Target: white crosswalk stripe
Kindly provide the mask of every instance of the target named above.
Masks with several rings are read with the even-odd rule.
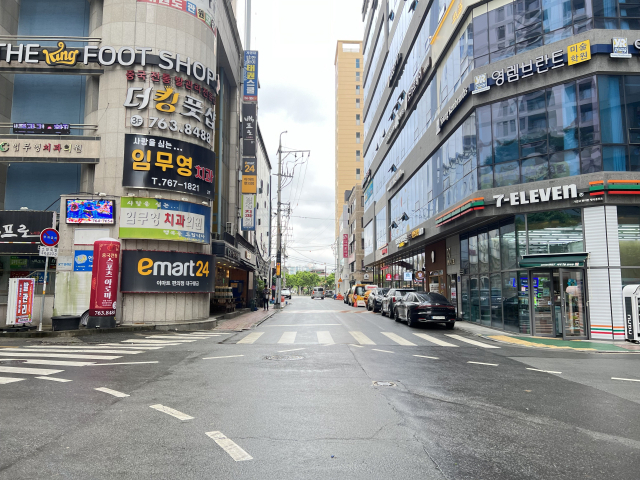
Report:
[[[415,333],[413,334],[423,339],[440,346],[449,347],[458,347],[457,345],[441,340],[433,336],[421,333]]]
[[[150,347],[140,346],[123,345],[119,343],[113,344],[103,344],[97,345],[93,344],[73,345],[34,345],[26,347],[21,347],[30,350],[34,349],[43,350],[51,349],[62,350],[68,350],[89,349],[99,351],[104,351],[114,349],[113,347],[117,347],[116,349],[121,351],[125,350],[130,351],[140,351],[152,349],[160,349],[163,347],[157,346]]]
[[[263,332],[252,332],[245,337],[236,343],[239,344],[252,344],[265,333]]]
[[[501,348],[497,346],[491,345],[480,342],[454,334],[444,334],[451,338],[474,345],[484,348],[490,349],[499,348]]]
[[[323,344],[333,344],[335,343],[329,331],[318,331],[316,332],[318,340],[318,343]]]
[[[20,361],[24,360],[24,364],[44,365],[55,366],[86,366],[93,365],[97,362],[82,362],[74,361],[52,360],[30,359],[25,360],[20,358]]]
[[[77,349],[73,350],[52,348],[53,349],[34,349],[27,347],[17,350],[23,352],[32,352],[55,353],[95,353],[122,354],[137,354],[144,353],[144,351],[129,350],[103,349],[95,349],[89,348]]]
[[[105,355],[72,354],[65,354],[43,353],[35,351],[30,353],[22,352],[0,352],[0,356],[5,357],[37,357],[52,358],[92,360],[114,360],[122,357],[121,356]]]
[[[26,379],[22,378],[4,377],[0,377],[0,384],[7,384],[22,381]]]
[[[396,334],[391,332],[379,332],[383,335],[384,335],[393,341],[399,344],[399,345],[408,346],[417,346],[416,344],[411,342]]]
[[[136,344],[140,343],[141,344],[153,346],[162,345],[166,346],[171,345],[179,345],[184,342],[171,342],[163,340],[157,340],[135,339],[128,339],[130,340],[125,340],[121,343],[131,343]]]
[[[295,343],[295,339],[297,334],[297,332],[284,332],[278,342],[280,344],[291,344]]]
[[[0,366],[0,373],[13,373],[33,375],[50,375],[63,372],[65,370],[59,370],[36,368],[14,367]]]
[[[125,349],[148,350],[158,350],[163,348],[163,346],[151,345],[137,344],[133,346],[131,345],[124,345],[120,343],[107,343],[105,344],[100,344],[99,347],[109,348],[115,346],[121,349]],[[173,345],[179,345],[177,344],[170,344]]]
[[[43,380],[47,380],[52,381],[64,383],[70,382],[73,380],[54,377],[39,376],[34,378]]]
[[[171,335],[155,335],[151,336],[145,337],[145,339],[154,340],[161,339],[159,340],[166,341],[170,341],[176,343],[191,343],[197,341],[197,339],[186,339],[179,337]]]
[[[351,336],[360,344],[363,345],[376,345],[376,343],[374,342],[362,332],[358,331],[350,331]]]

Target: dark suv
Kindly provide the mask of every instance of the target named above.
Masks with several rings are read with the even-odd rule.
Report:
[[[398,288],[396,289],[390,289],[384,297],[382,301],[381,312],[382,316],[389,314],[389,318],[394,319],[394,305],[397,300],[403,297],[410,292],[415,292],[416,290],[412,288]]]
[[[369,295],[367,303],[367,310],[375,312],[379,312],[382,306],[382,301],[385,295],[389,290],[389,288],[377,288],[372,291]]]

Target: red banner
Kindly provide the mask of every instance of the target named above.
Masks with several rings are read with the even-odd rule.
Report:
[[[32,315],[34,292],[34,286],[35,282],[34,279],[19,279],[17,283],[17,295],[16,312],[15,323],[26,323],[32,321]]]
[[[348,234],[343,234],[343,258],[348,258],[349,254],[348,241]]]
[[[102,239],[94,242],[94,256],[92,274],[89,315],[107,317],[116,315],[116,304],[118,288],[118,282],[120,255],[120,243],[114,239]]]

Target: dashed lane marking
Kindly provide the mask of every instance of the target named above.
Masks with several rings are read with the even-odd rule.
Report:
[[[295,339],[297,334],[297,332],[293,331],[295,332],[284,332],[278,342],[280,344],[291,344],[295,343]]]
[[[42,375],[50,375],[58,373],[65,371],[63,370],[46,369],[38,368],[12,367],[0,366],[0,373],[17,373],[21,374]]]
[[[95,362],[84,362],[74,361],[52,360],[30,359],[17,359],[22,361],[26,364],[42,365],[57,366],[87,366],[95,364]]]
[[[237,344],[252,344],[265,333],[263,332],[252,332],[245,337],[238,341]]]
[[[556,371],[552,371],[544,370],[533,368],[526,367],[527,370],[536,371],[546,373],[556,374],[560,374],[563,372]]]
[[[611,377],[612,380],[628,381],[635,382],[640,382],[640,379],[633,379],[623,378],[615,377]]]
[[[98,363],[91,364],[91,366],[110,365],[127,365],[148,364],[155,364],[160,363],[157,361],[142,361],[138,362],[116,362],[97,364]]]
[[[34,378],[44,380],[48,380],[57,382],[61,382],[66,383],[66,382],[70,382],[73,380],[60,378],[55,377],[39,376],[38,377],[34,377]]]
[[[447,336],[454,339],[474,345],[484,348],[491,349],[501,348],[500,347],[484,343],[455,334],[444,334]]]
[[[497,366],[500,364],[489,363],[481,362],[469,361],[466,363],[473,364],[483,365],[492,366]]]
[[[290,352],[294,351],[298,351],[305,350],[305,348],[295,348],[297,349],[293,349],[278,351],[278,353]]]
[[[413,334],[423,339],[440,346],[449,347],[458,347],[457,345],[444,341],[430,335],[425,334],[421,333],[415,333]]]
[[[0,384],[7,384],[22,381],[26,379],[22,378],[4,377],[0,377]]]
[[[154,409],[167,414],[184,421],[193,419],[194,417],[191,416],[176,410],[169,407],[164,406],[160,404],[159,404],[149,406]]]
[[[25,353],[15,352],[0,352],[0,356],[13,357],[38,357],[53,358],[72,359],[95,360],[114,360],[122,357],[118,356],[100,355],[72,354],[64,354],[42,353],[34,351],[34,352]]]
[[[374,342],[362,332],[358,331],[349,331],[350,334],[359,344],[364,345],[376,345],[376,343]]]
[[[95,388],[95,390],[109,394],[116,397],[123,398],[128,397],[131,395],[114,390],[104,387],[98,387],[100,388]]]
[[[210,432],[206,432],[206,435],[213,439],[217,444],[237,462],[242,461],[252,460],[253,458],[244,450],[234,442],[219,431],[214,431]]]
[[[425,358],[432,359],[439,359],[439,357],[426,356],[420,355],[412,355],[415,357]]]
[[[395,353],[392,351],[390,351],[378,349],[373,349],[371,350],[380,352],[389,353]]]
[[[318,331],[316,332],[318,341],[319,344],[327,345],[331,345],[335,343],[329,331]]]
[[[222,356],[210,357],[206,357],[202,358],[203,360],[210,359],[216,359],[227,358],[244,357],[244,355],[230,355],[228,356]]]
[[[408,346],[417,346],[416,344],[411,342],[396,334],[391,332],[379,332],[381,333],[393,341],[399,344],[399,345]]]

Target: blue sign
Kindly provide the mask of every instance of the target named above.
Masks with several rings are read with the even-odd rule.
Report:
[[[35,278],[37,286],[38,285],[43,285],[44,283],[44,271],[40,271],[36,272],[33,272],[32,277],[33,278]],[[47,284],[50,284],[51,280],[50,275],[51,275],[48,271],[47,276]]]
[[[245,50],[244,53],[243,87],[243,102],[257,102],[258,80],[258,51]]]
[[[40,236],[41,242],[44,246],[52,247],[57,245],[59,241],[59,235],[58,231],[52,228],[47,228],[42,231]]]
[[[93,250],[78,250],[74,252],[74,272],[91,272],[93,265]]]

